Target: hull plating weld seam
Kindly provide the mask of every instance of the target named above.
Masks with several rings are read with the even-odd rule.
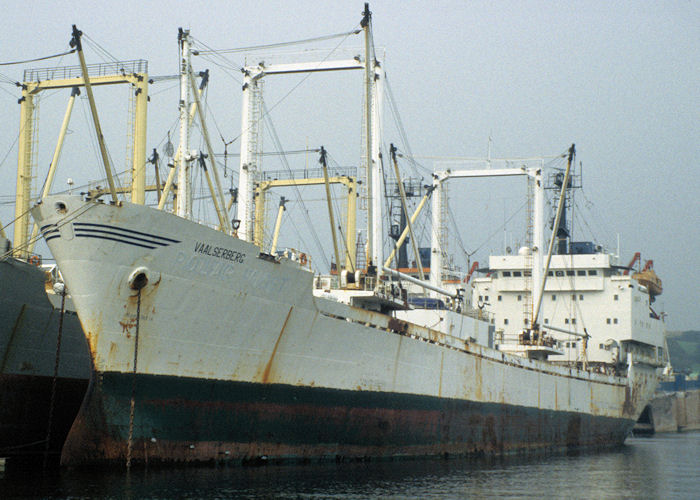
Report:
[[[535,372],[559,376],[571,379],[591,382],[591,379],[570,374],[573,369],[569,368],[569,374],[562,373],[515,363],[501,359],[489,357],[477,352],[447,344],[442,342],[406,332],[401,332],[362,321],[347,317],[342,317],[329,313],[321,311],[320,313],[324,316],[334,319],[342,320],[378,329],[387,332],[415,339],[459,352],[466,353],[482,359],[486,359],[492,361],[502,364]],[[628,387],[625,382],[614,383],[596,379],[595,383],[617,387]]]

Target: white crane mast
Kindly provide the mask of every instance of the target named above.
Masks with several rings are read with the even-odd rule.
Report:
[[[372,103],[371,112],[372,116],[370,129],[368,133],[371,135],[371,181],[372,189],[370,202],[372,206],[371,212],[373,217],[370,249],[371,249],[370,257],[377,268],[378,277],[382,272],[383,254],[383,228],[382,205],[383,194],[382,183],[382,160],[380,156],[381,147],[382,113],[382,107],[384,87],[384,75],[383,70],[379,64],[375,63],[371,95]]]
[[[189,117],[188,112],[190,105],[189,83],[190,61],[190,39],[188,30],[181,30],[179,34],[181,57],[180,80],[180,100],[179,104],[180,126],[180,143],[178,165],[179,163],[177,201],[177,215],[181,217],[191,219],[192,215],[191,194],[189,175],[189,167],[192,156],[189,150]]]
[[[238,206],[238,217],[241,222],[238,235],[242,240],[253,241],[254,191],[254,182],[256,181],[258,153],[257,139],[259,128],[259,121],[263,118],[260,112],[257,117],[255,111],[262,105],[253,101],[262,98],[257,87],[259,82],[252,75],[247,67],[244,71],[243,98],[241,120],[241,147],[239,177]]]
[[[443,246],[442,237],[443,233],[442,228],[445,222],[441,216],[441,210],[444,203],[444,183],[447,179],[462,178],[485,177],[528,176],[534,180],[534,209],[533,220],[534,228],[532,252],[532,275],[534,283],[541,283],[542,273],[544,237],[543,217],[544,211],[544,185],[542,177],[542,166],[526,168],[481,169],[465,170],[447,170],[435,172],[433,184],[435,188],[432,200],[433,228],[431,246],[430,282],[435,287],[442,287],[442,250]],[[533,303],[537,305],[541,292],[540,287],[535,287],[533,291]]]

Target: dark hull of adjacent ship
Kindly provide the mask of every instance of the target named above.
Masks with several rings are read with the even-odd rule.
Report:
[[[61,316],[60,309],[52,306],[45,289],[46,274],[40,268],[12,258],[0,261],[0,318],[1,322],[0,331],[0,457],[10,458],[12,462],[42,460],[46,457],[58,459],[63,444],[78,411],[88,385],[91,363],[87,344],[75,311],[69,311],[64,314],[57,372],[56,367],[59,327]]]

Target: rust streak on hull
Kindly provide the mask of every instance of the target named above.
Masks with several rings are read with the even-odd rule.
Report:
[[[262,375],[262,383],[268,383],[269,381],[270,373],[273,362],[281,339],[283,335],[292,312],[294,306],[290,307],[290,308],[283,325],[278,337],[276,341],[271,355],[267,363]]]

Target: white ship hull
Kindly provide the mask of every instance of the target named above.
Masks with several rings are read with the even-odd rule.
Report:
[[[136,461],[172,461],[339,458],[418,455],[502,453],[584,447],[607,447],[621,444],[655,389],[657,368],[629,360],[628,378],[571,369],[500,352],[384,315],[312,296],[312,274],[294,262],[260,257],[256,246],[165,212],[126,203],[116,206],[56,195],[46,199],[32,211],[65,278],[86,334],[97,376],[63,450],[63,464],[81,464],[125,460],[131,400],[134,404],[133,456]]]

